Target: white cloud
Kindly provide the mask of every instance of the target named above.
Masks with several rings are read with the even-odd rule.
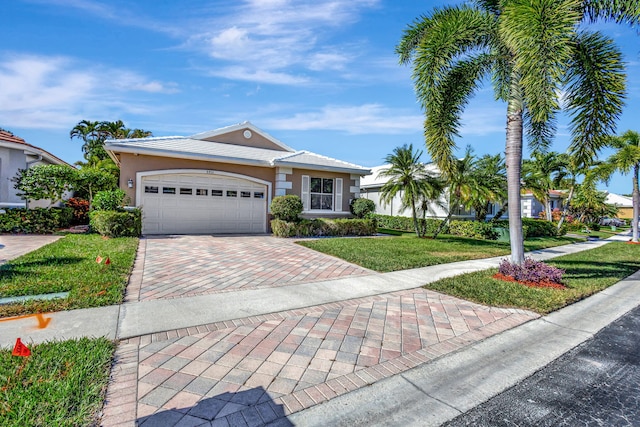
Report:
[[[405,113],[401,111],[395,111],[378,104],[365,104],[358,106],[332,105],[326,106],[319,111],[302,113],[298,113],[289,118],[264,120],[266,127],[273,129],[298,130],[322,130],[339,131],[351,134],[403,134],[422,130],[423,116],[413,113]]]
[[[241,74],[244,80],[254,75],[258,82],[264,82],[259,71],[279,75],[286,74],[291,77],[283,82],[296,84],[310,79],[295,76],[303,76],[307,70],[314,72],[345,69],[347,64],[359,57],[360,45],[345,46],[341,41],[338,46],[331,46],[331,39],[346,26],[357,21],[362,10],[376,7],[380,0],[338,0],[321,2],[296,0],[249,0],[223,12],[216,8],[216,17],[202,22],[197,28],[208,28],[204,31],[195,31],[185,45],[203,51],[216,60],[228,63],[228,69],[238,65],[250,71]],[[232,75],[224,74],[229,79]]]
[[[175,85],[151,80],[128,70],[100,68],[84,65],[66,57],[13,55],[6,55],[0,65],[0,118],[3,123],[9,123],[14,127],[49,129],[68,128],[69,124],[84,118],[109,116],[115,114],[144,112],[153,109],[139,100],[139,93],[172,93],[178,89]]]

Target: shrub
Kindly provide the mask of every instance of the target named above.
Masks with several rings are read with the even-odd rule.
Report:
[[[413,219],[409,217],[394,216],[386,215],[372,214],[371,217],[377,221],[378,227],[383,228],[406,231],[411,232],[415,232],[413,221]],[[433,234],[439,227],[442,222],[442,220],[430,218],[424,219],[418,218],[419,226],[424,231],[423,234]],[[446,229],[442,232],[447,233],[449,229]]]
[[[529,218],[522,218],[523,226],[527,226],[527,237],[556,237],[558,234],[556,226],[551,222],[544,220],[535,219]]]
[[[96,193],[93,199],[92,204],[92,209],[100,211],[113,211],[122,210],[127,202],[127,197],[124,191],[120,189],[101,191]]]
[[[365,218],[370,214],[374,212],[376,207],[374,202],[372,200],[364,198],[358,198],[351,201],[350,210],[352,214],[358,218]]]
[[[463,221],[455,220],[450,222],[449,227],[449,234],[466,237],[489,240],[497,240],[499,236],[498,232],[494,231],[494,225],[489,223],[477,221]]]
[[[283,196],[278,196],[273,199],[270,206],[271,212],[275,219],[284,221],[293,222],[298,221],[299,217],[303,210],[303,203],[299,196],[293,195],[287,195]]]
[[[590,230],[595,231],[600,231],[601,227],[601,225],[597,222],[590,222],[592,223],[588,223],[587,226]]]
[[[310,237],[333,236],[365,236],[374,235],[377,229],[375,220],[371,219],[304,219],[294,222],[275,219],[271,221],[271,226],[273,234],[278,237]]]
[[[527,257],[522,265],[512,264],[508,259],[503,259],[499,266],[499,273],[511,277],[517,281],[539,283],[545,282],[562,283],[562,275],[564,274],[564,270],[562,270],[531,258]]]
[[[129,211],[117,211],[97,210],[90,212],[90,225],[92,230],[104,236],[113,237],[136,237],[140,236],[142,227],[141,210],[136,209]]]
[[[88,224],[89,219],[88,217],[89,205],[89,201],[79,198],[71,198],[65,201],[65,205],[72,210],[72,224]]]
[[[4,214],[0,214],[0,232],[19,233],[34,233],[41,234],[52,233],[59,229],[69,227],[71,222],[73,213],[72,209],[66,208],[52,208],[48,209],[42,208],[27,209],[23,208],[7,209]]]

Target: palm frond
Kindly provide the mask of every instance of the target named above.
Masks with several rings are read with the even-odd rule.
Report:
[[[567,74],[567,89],[565,99],[566,107],[571,117],[570,127],[573,138],[568,151],[581,162],[589,163],[606,143],[606,136],[615,132],[616,123],[622,111],[626,95],[625,74],[621,53],[612,40],[599,33],[589,32],[582,32],[575,37],[575,53],[568,63]]]

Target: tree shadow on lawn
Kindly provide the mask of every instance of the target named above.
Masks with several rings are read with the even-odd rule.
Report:
[[[640,269],[640,262],[623,261],[619,262],[602,262],[595,260],[593,261],[560,261],[553,264],[568,271],[567,275],[571,278],[576,279],[615,278],[619,278],[620,270],[623,269],[629,271],[625,277],[632,274]]]
[[[85,258],[77,257],[56,257],[54,258],[42,259],[31,261],[14,263],[10,262],[0,265],[0,279],[5,278],[10,278],[14,276],[33,274],[31,271],[21,271],[35,268],[53,266],[57,266],[77,264],[86,260]]]
[[[217,421],[222,425],[251,425],[287,427],[295,426],[287,419],[282,405],[275,403],[263,387],[257,387],[249,390],[233,393],[227,392],[213,397],[200,400],[195,406],[184,408],[178,408],[161,411],[149,416],[142,417],[137,420],[137,425],[141,427],[172,427],[177,425],[194,426]]]

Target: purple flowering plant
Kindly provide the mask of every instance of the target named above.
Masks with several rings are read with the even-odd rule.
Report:
[[[511,277],[517,281],[540,283],[543,282],[551,282],[561,284],[562,282],[562,277],[565,271],[556,267],[551,266],[540,261],[527,257],[522,265],[513,264],[508,259],[503,259],[499,266],[499,273]]]

